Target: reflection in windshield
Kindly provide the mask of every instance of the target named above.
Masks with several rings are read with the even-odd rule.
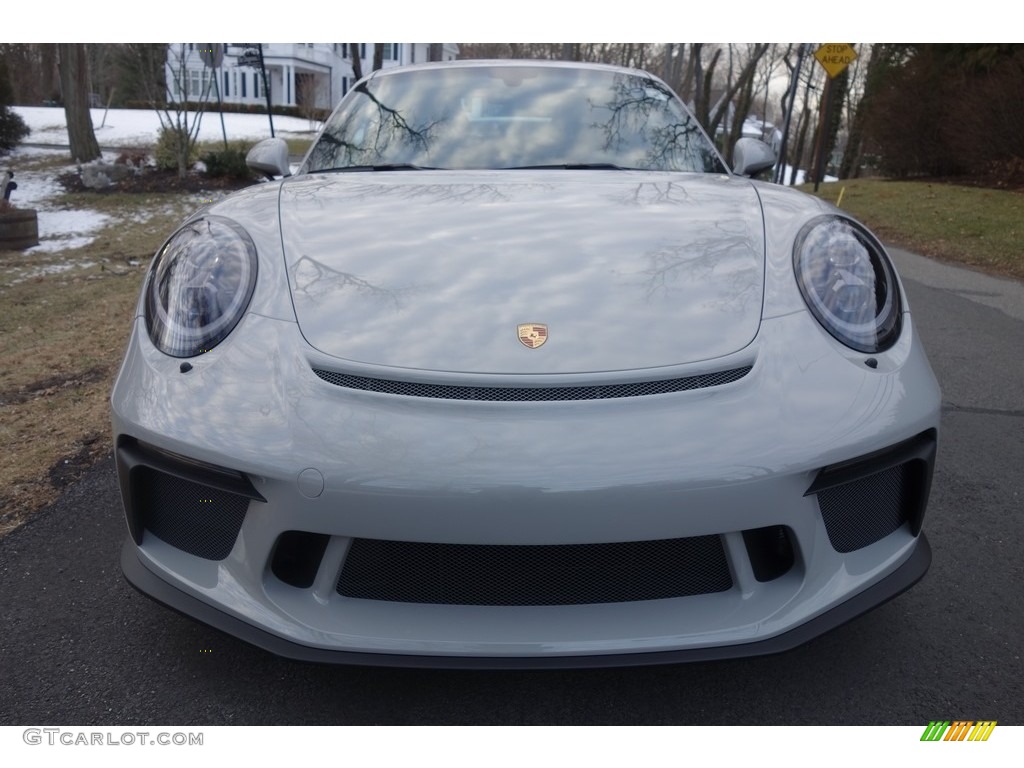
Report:
[[[359,85],[325,127],[306,162],[305,171],[381,166],[415,166],[428,168],[483,169],[547,166],[611,166],[640,169],[726,173],[725,168],[695,121],[663,84],[641,75],[600,69],[493,65],[380,73]]]

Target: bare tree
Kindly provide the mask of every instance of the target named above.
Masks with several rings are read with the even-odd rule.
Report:
[[[363,44],[355,43],[349,43],[349,49],[350,57],[354,78],[357,81],[363,78],[362,58],[361,53]],[[383,64],[383,44],[374,42],[372,50],[372,67],[371,71],[376,71],[382,68]]]
[[[864,131],[866,115],[871,105],[871,99],[879,87],[879,71],[884,62],[886,51],[884,44],[865,46],[868,50],[866,54],[863,49],[853,64],[854,70],[846,111],[848,123],[848,133],[839,173],[840,178],[857,178],[860,174],[860,168],[864,151]],[[866,58],[867,63],[861,67]]]
[[[71,158],[80,163],[88,162],[99,158],[101,154],[93,129],[89,107],[89,84],[88,57],[85,44],[58,44],[60,77],[64,100],[64,106]]]
[[[361,80],[363,76],[362,67],[361,48],[361,44],[357,43],[350,43],[349,46],[350,57],[354,78],[357,81]]]
[[[727,156],[727,161],[732,164],[732,149],[742,136],[744,123],[753,106],[754,100],[754,74],[756,70],[756,66],[750,70],[750,76],[745,78],[739,85],[738,91],[732,104],[732,119],[728,126],[727,138],[723,148]]]
[[[741,104],[733,104],[738,95],[741,101],[746,101],[746,110],[749,111],[751,98],[747,91],[751,89],[759,61],[769,49],[769,44],[754,44],[748,49],[746,61],[741,67],[734,79],[731,70],[726,82],[726,90],[709,112],[704,127],[713,136],[728,115],[732,104],[733,108],[734,121],[743,121],[747,115],[746,111],[740,113]],[[710,79],[713,74],[714,64],[721,49],[718,50],[706,77]],[[730,71],[734,65],[730,56]]]
[[[802,166],[806,168],[809,164],[804,159],[807,133],[810,125],[814,121],[816,112],[812,104],[811,94],[812,90],[820,93],[820,84],[824,82],[825,70],[819,66],[812,66],[807,69],[803,99],[803,108],[798,119],[796,131],[797,137],[793,152],[790,156],[791,168],[790,185],[795,184],[798,172]]]
[[[57,62],[57,44],[25,43],[27,44],[0,43],[0,58],[4,59],[11,77],[13,94],[11,103],[22,104],[38,104],[47,101],[60,101],[60,80]]]
[[[155,91],[151,97],[151,103],[159,118],[162,132],[172,135],[173,148],[177,161],[177,171],[179,178],[185,178],[191,165],[191,160],[198,138],[204,106],[208,99],[213,85],[213,73],[204,65],[198,78],[188,67],[188,50],[186,44],[169,45],[165,73],[167,78],[161,83],[162,89],[161,98],[157,99]],[[190,104],[195,106],[195,112],[188,111]],[[189,101],[193,95],[195,100]]]

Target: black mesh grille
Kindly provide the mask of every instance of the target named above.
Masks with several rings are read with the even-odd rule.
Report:
[[[353,540],[337,585],[337,592],[346,597],[419,603],[475,605],[566,605],[651,600],[726,591],[733,585],[720,536],[703,536],[663,540],[573,545],[480,545],[421,543],[360,539]]]
[[[139,482],[139,503],[142,509],[144,528],[168,544],[195,556],[211,560],[221,560],[227,557],[233,547],[250,500],[242,496],[196,483],[145,467]]]
[[[542,387],[485,387],[424,383],[363,377],[313,368],[317,376],[332,384],[353,389],[412,397],[463,400],[492,401],[552,401],[605,399],[646,396],[712,387],[737,381],[749,373],[752,366],[737,368],[682,378],[604,385]]]
[[[904,493],[908,490],[907,475],[910,470],[910,464],[902,464],[851,482],[817,492],[819,505],[831,544],[836,551],[845,553],[857,550],[876,542],[898,529],[908,519]]]

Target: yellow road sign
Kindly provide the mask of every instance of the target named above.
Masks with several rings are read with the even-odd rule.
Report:
[[[817,60],[826,70],[830,78],[835,78],[858,56],[850,43],[834,43],[832,44],[823,44],[816,50],[814,55]]]

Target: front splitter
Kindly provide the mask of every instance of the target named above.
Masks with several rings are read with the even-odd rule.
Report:
[[[923,577],[931,563],[931,549],[926,537],[921,533],[910,556],[899,568],[882,580],[830,610],[791,630],[767,639],[748,643],[671,651],[620,654],[539,656],[469,656],[382,654],[324,649],[293,642],[229,615],[167,583],[145,566],[138,556],[135,542],[129,536],[122,547],[121,566],[126,580],[142,594],[184,615],[279,656],[306,662],[368,666],[494,670],[564,668],[597,668],[701,662],[775,654],[791,650],[842,625],[903,593]]]

